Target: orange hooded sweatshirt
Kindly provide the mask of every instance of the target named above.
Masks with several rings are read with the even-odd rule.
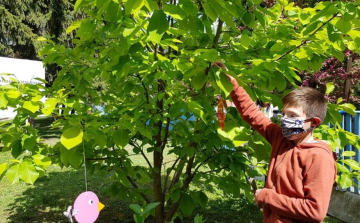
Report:
[[[263,223],[285,223],[322,222],[326,215],[328,208],[332,189],[336,176],[336,167],[332,150],[325,142],[316,139],[309,143],[301,143],[294,145],[293,142],[283,137],[281,127],[274,123],[261,112],[243,88],[238,86],[237,80],[233,80],[234,87],[231,96],[234,103],[238,111],[244,120],[248,123],[258,132],[271,144],[272,148],[266,184],[259,194],[258,199],[259,204],[263,206]]]

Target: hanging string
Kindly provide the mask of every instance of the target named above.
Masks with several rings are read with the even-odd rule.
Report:
[[[86,165],[85,152],[85,148],[84,143],[83,141],[83,151],[84,165],[84,171],[85,181],[86,193],[88,191],[87,186],[87,180]]]

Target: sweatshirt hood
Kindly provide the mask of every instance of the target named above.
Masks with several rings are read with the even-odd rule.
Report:
[[[323,140],[315,139],[314,140],[310,142],[306,142],[300,143],[296,146],[300,149],[323,149],[329,153],[329,155],[332,155],[336,160],[336,156],[335,154],[331,149],[331,148],[327,142]]]

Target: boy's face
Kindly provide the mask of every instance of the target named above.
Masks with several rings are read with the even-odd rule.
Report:
[[[296,119],[306,119],[306,115],[303,110],[302,107],[285,107],[284,109],[283,107],[282,113],[284,117]]]
[[[305,113],[302,107],[284,107],[282,111],[282,115],[287,118],[294,119],[299,119],[306,120],[307,118]],[[305,123],[304,121],[303,128],[305,129],[309,129],[311,126],[312,125],[312,121],[306,121]],[[298,141],[302,140],[302,139],[307,137],[308,134],[305,134],[304,137],[297,139],[293,141]]]

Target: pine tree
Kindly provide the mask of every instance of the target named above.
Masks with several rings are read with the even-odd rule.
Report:
[[[65,35],[65,28],[70,24],[74,17],[73,11],[73,7],[75,0],[0,0],[0,56],[30,59],[38,59],[37,52],[40,46],[37,40],[38,37],[48,35],[52,36],[54,41],[58,43],[58,38],[65,40],[72,38]]]

